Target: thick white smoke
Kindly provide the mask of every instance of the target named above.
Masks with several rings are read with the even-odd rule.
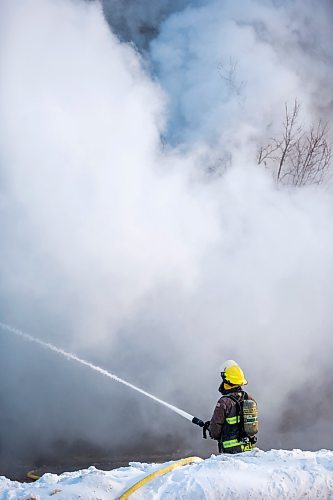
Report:
[[[261,141],[280,130],[285,101],[301,100],[304,124],[330,112],[331,55],[322,47],[329,5],[318,8],[308,31],[312,35],[322,26],[309,51],[303,31],[312,2],[285,2],[208,2],[168,17],[152,44],[147,65],[133,47],[122,43],[109,30],[100,4],[66,0],[28,0],[20,4],[5,0],[1,6],[1,25],[0,132],[0,197],[2,237],[0,297],[4,320],[98,363],[202,418],[209,418],[217,396],[219,365],[225,358],[235,358],[244,368],[252,391],[259,401],[262,415],[261,446],[290,446],[290,433],[286,435],[284,408],[290,407],[289,392],[311,380],[311,370],[319,377],[316,362],[328,366],[323,347],[331,348],[333,273],[332,195],[329,189],[308,187],[298,191],[276,188],[268,172],[255,165],[256,150]],[[41,450],[58,438],[87,439],[107,446],[142,442],[143,432],[159,441],[169,433],[186,435],[184,446],[200,446],[196,431],[149,404],[61,362],[7,338],[2,352],[4,359],[1,394],[4,401],[7,436],[20,429],[23,445],[29,427],[29,435],[41,435]],[[300,436],[295,432],[294,446],[331,446],[325,435],[314,443],[308,431]],[[25,402],[23,381],[36,384],[42,397],[35,396],[34,408]],[[134,10],[129,9],[128,25],[135,25]],[[222,165],[222,176],[208,174]],[[110,425],[117,426],[117,433],[109,432]],[[287,430],[298,428],[292,421]],[[297,5],[301,15],[293,17]],[[41,419],[36,421],[36,407]]]
[[[133,304],[157,282],[177,282],[181,288],[194,278],[196,267],[196,257],[211,237],[213,221],[207,225],[209,204],[204,207],[186,191],[186,178],[178,173],[176,167],[170,174],[168,160],[159,153],[159,134],[163,119],[163,96],[157,85],[153,84],[142,70],[139,58],[131,48],[120,44],[109,31],[98,5],[31,1],[8,9],[14,12],[5,46],[8,56],[4,62],[2,135],[3,175],[11,183],[6,194],[8,199],[19,200],[28,240],[33,240],[36,259],[42,254],[66,285],[66,291],[82,309],[80,313],[84,339],[94,329],[94,340],[113,330],[113,319],[117,324],[133,310]],[[39,269],[34,275],[35,289],[46,285]]]
[[[331,102],[331,87],[333,79],[333,69],[325,43],[329,21],[323,19],[328,7],[321,6],[308,28],[312,2],[282,2],[278,5],[271,1],[246,0],[241,2],[214,0],[198,8],[193,7],[172,16],[163,24],[160,35],[152,44],[152,56],[158,76],[170,96],[171,123],[169,134],[174,141],[221,140],[221,146],[225,149],[256,139],[266,132],[270,136],[276,134],[276,127],[281,126],[284,102],[291,102],[296,98],[301,102],[303,110],[303,124],[311,123],[318,108],[327,113],[327,108]]]

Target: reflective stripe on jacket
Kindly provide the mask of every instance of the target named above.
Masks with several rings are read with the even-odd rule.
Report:
[[[242,451],[246,451],[253,448],[253,446],[244,443],[243,440],[239,440],[240,436],[240,418],[238,414],[238,404],[226,394],[221,397],[217,403],[211,420],[210,422],[209,431],[211,437],[219,442],[219,451],[229,453],[237,453]],[[238,390],[228,393],[239,401],[242,401],[243,394],[241,388],[236,389]],[[255,400],[249,394],[247,399]]]

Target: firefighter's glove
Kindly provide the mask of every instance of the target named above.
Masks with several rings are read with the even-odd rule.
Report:
[[[209,430],[210,422],[211,421],[207,421],[204,423],[203,430],[203,438],[206,439],[207,439],[207,431]]]

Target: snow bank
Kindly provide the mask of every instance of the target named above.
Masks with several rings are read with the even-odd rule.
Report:
[[[259,498],[266,499],[296,499],[333,498],[333,452],[324,450],[316,452],[273,450],[266,452],[256,449],[254,451],[234,456],[214,456],[201,462],[186,466],[154,479],[131,496],[134,499],[220,499]],[[115,499],[135,483],[156,470],[169,464],[156,464],[130,463],[128,467],[123,467],[110,471],[101,471],[93,467],[75,472],[58,475],[46,474],[35,483],[20,483],[11,481],[4,477],[0,477],[0,499],[46,499],[52,496],[56,499],[94,499],[98,500]]]

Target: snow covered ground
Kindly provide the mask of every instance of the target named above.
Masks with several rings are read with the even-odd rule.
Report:
[[[131,495],[132,499],[191,499],[195,500],[236,499],[250,498],[257,499],[333,499],[333,452],[324,450],[316,452],[273,450],[266,452],[256,449],[253,451],[234,456],[214,456],[201,462],[184,466],[155,479]],[[129,466],[109,471],[101,471],[94,467],[60,475],[46,474],[35,483],[24,483],[14,482],[4,477],[0,477],[0,499],[16,499],[35,500],[53,497],[58,500],[63,499],[86,499],[93,500],[116,499],[132,485],[154,471],[168,464],[160,464],[129,463]]]

